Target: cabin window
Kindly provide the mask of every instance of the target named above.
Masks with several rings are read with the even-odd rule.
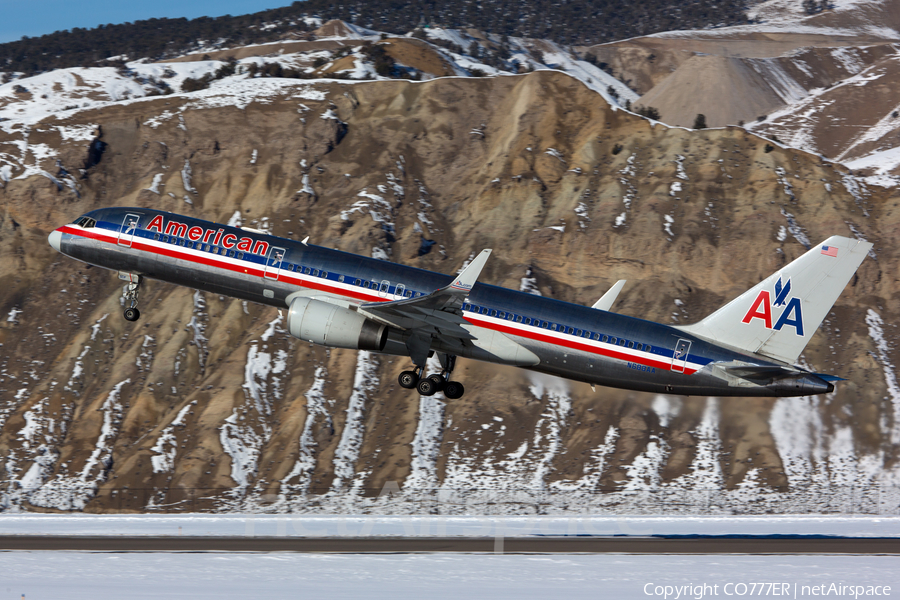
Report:
[[[544,327],[546,330],[549,326],[549,322],[544,321],[541,325],[543,329]]]
[[[344,275],[339,275],[338,278],[338,282],[344,282]]]
[[[582,335],[582,330],[578,329],[575,331],[575,335],[579,337],[583,336]]]
[[[515,322],[520,323],[522,322],[522,316],[518,315],[516,315],[515,318]]]
[[[243,252],[238,252],[237,257],[237,258],[242,259],[244,258],[244,256]]]
[[[600,334],[595,332],[594,334],[593,332],[592,338],[593,340],[598,341],[600,340]]]
[[[615,337],[611,336],[609,338],[609,343],[613,345],[615,345],[617,340],[616,339]],[[606,336],[603,337],[606,338]]]
[[[626,342],[624,339],[620,339],[618,342],[618,345],[624,347]]]
[[[404,295],[405,295],[406,298],[412,297],[413,292],[409,290],[406,290]]]
[[[555,323],[551,323],[550,328],[551,330],[555,331],[557,330],[557,326]],[[564,332],[564,327],[560,326],[559,328],[561,332]]]
[[[320,275],[323,278],[327,279],[328,277],[328,272],[323,270]]]
[[[311,275],[314,276],[318,276],[318,270],[316,269],[311,269],[310,272]]]
[[[572,333],[573,335],[575,331],[574,328],[570,327],[568,327],[566,332],[571,335]]]
[[[512,321],[514,319],[514,315],[511,313],[506,313],[506,320]]]
[[[652,347],[649,345],[645,345],[644,347],[644,351],[650,353],[648,352],[652,352]]]
[[[355,279],[355,283],[353,283],[357,286],[360,286],[361,284],[361,280],[359,279]]]
[[[628,347],[630,348],[634,348],[635,345],[633,341],[631,341],[628,343]]]
[[[495,317],[497,316],[497,311],[493,309],[491,309],[489,313],[490,316]]]
[[[531,319],[527,317],[525,317],[524,320],[524,324],[529,325],[531,324]]]
[[[368,289],[370,286],[370,282],[367,280],[363,282],[363,287]]]
[[[387,293],[389,290],[390,286],[389,281],[385,280],[381,282],[381,283],[379,291],[382,292]]]
[[[154,240],[158,240],[160,239],[160,235],[157,233],[158,234],[154,234]]]

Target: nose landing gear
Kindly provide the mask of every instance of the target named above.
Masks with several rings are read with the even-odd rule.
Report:
[[[120,278],[129,282],[126,286],[124,292],[125,301],[129,305],[124,311],[124,318],[129,321],[137,321],[140,317],[140,312],[137,308],[139,293],[143,278],[140,275],[126,274],[120,274]]]
[[[424,366],[416,366],[415,370],[402,372],[398,379],[400,386],[409,389],[416,389],[420,395],[430,396],[442,390],[447,399],[457,399],[462,397],[464,393],[464,387],[461,383],[448,380],[455,366],[456,356],[451,355],[439,354],[439,358],[442,366],[442,372],[422,377],[424,370]]]

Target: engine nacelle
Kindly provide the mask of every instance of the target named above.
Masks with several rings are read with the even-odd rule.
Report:
[[[384,325],[368,319],[349,309],[310,298],[299,297],[292,301],[288,310],[287,327],[291,335],[302,340],[330,347],[378,351],[383,350],[387,341],[389,329]]]

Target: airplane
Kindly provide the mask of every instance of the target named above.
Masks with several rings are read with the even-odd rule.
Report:
[[[92,210],[49,234],[49,245],[68,257],[117,272],[126,283],[124,319],[137,322],[139,293],[146,278],[287,309],[286,329],[293,337],[328,347],[354,349],[407,357],[413,366],[399,375],[399,385],[427,396],[442,391],[447,400],[462,398],[465,386],[451,378],[458,357],[520,367],[591,384],[661,394],[717,396],[794,396],[830,393],[839,377],[815,373],[794,364],[873,244],[833,235],[699,322],[684,326],[662,324],[614,313],[611,309],[625,281],[619,281],[591,307],[476,282],[492,250],[486,249],[473,258],[455,277],[340,251],[270,235],[256,229],[230,226],[147,208],[124,207]],[[436,352],[442,371],[426,375],[426,360]]]

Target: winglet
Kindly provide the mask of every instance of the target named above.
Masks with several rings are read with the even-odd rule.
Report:
[[[626,282],[626,280],[618,280],[591,308],[607,311],[609,311],[611,307],[617,298],[618,295]]]
[[[460,291],[467,293],[471,291],[485,264],[492,251],[491,249],[485,249],[469,263],[450,285],[449,289]]]

